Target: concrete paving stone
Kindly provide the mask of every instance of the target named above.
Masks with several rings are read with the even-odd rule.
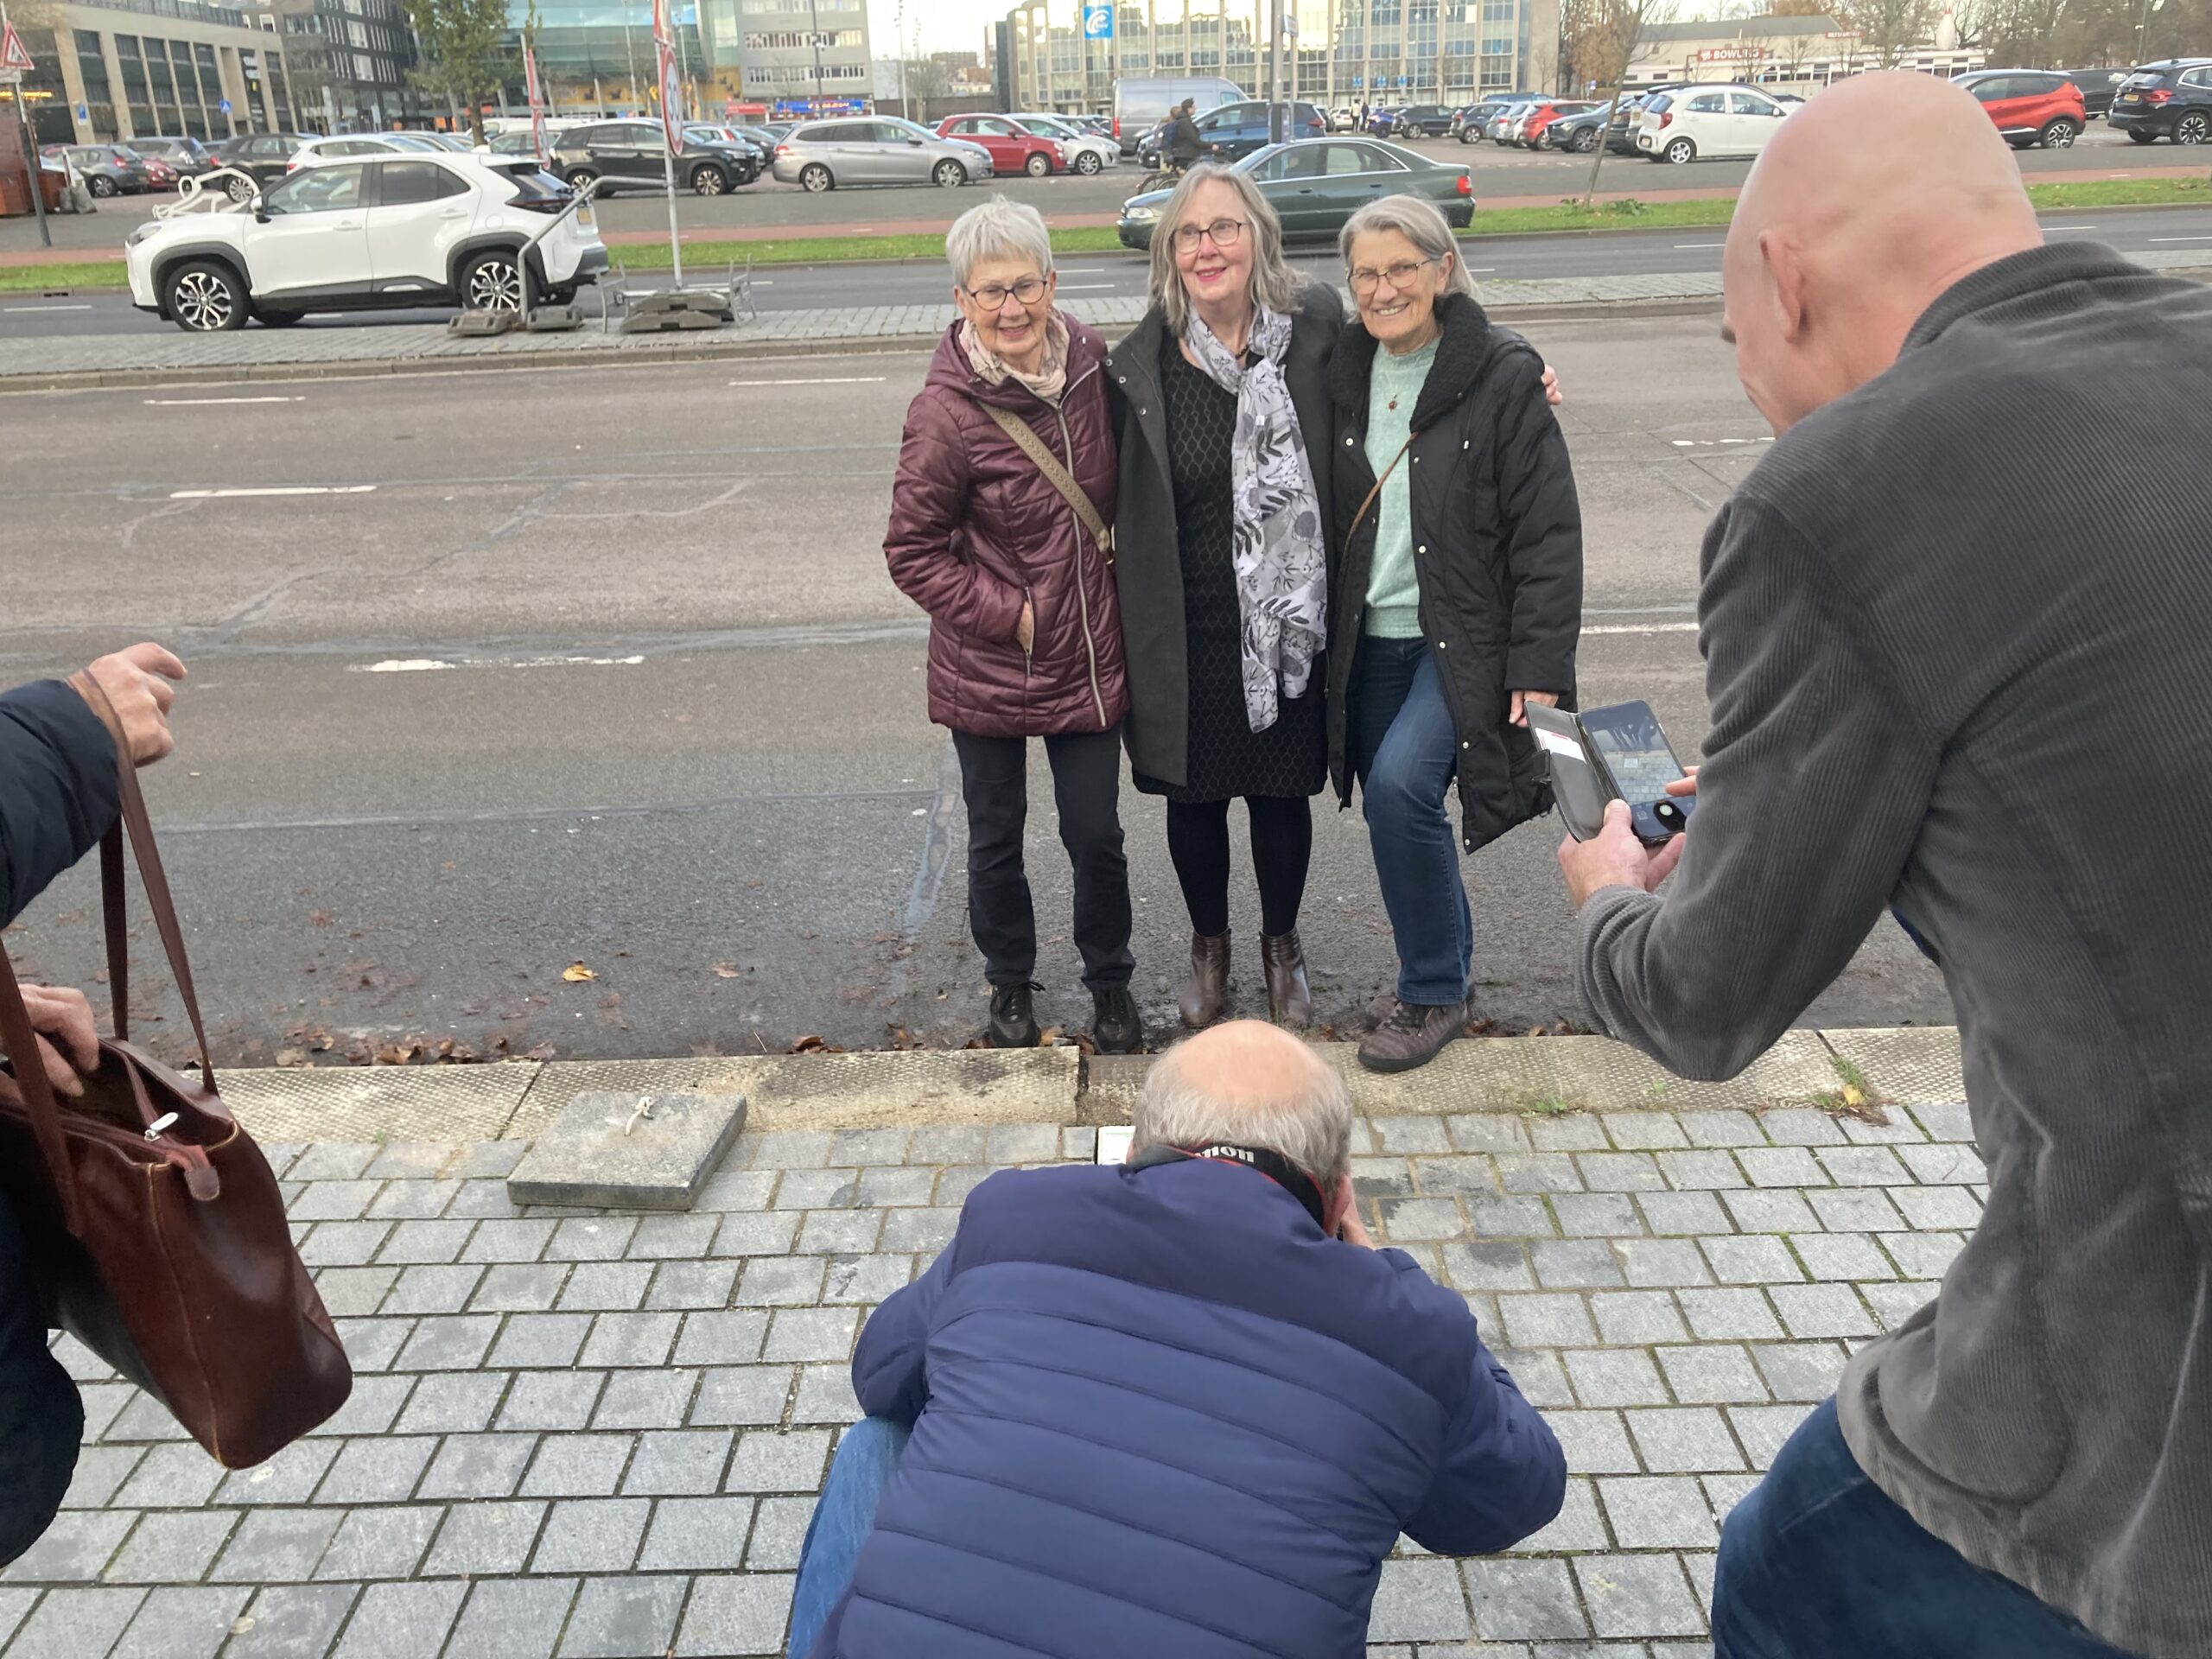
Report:
[[[445,1439],[416,1492],[422,1499],[453,1498],[478,1499],[506,1497],[513,1493],[537,1446],[538,1437],[531,1433],[451,1434]]]
[[[178,1509],[199,1508],[207,1502],[227,1472],[194,1443],[165,1443],[151,1448],[118,1492],[114,1503],[120,1508]]]
[[[1656,1234],[1675,1236],[1727,1233],[1731,1229],[1730,1218],[1712,1192],[1703,1191],[1643,1193],[1636,1200],[1649,1230]]]
[[[1661,1109],[1635,1109],[1600,1114],[1599,1119],[1611,1144],[1623,1151],[1654,1151],[1687,1147],[1690,1143],[1675,1115]]]
[[[1461,1199],[1468,1218],[1470,1235],[1478,1238],[1550,1238],[1557,1236],[1558,1229],[1542,1198],[1532,1195],[1494,1195],[1470,1192]]]
[[[742,1307],[806,1306],[819,1302],[827,1264],[819,1257],[754,1257],[748,1260],[734,1297],[734,1304]]]
[[[887,1216],[885,1228],[879,1248],[885,1252],[918,1252],[932,1257],[952,1240],[960,1212],[955,1208],[931,1207],[893,1211]]]
[[[865,1254],[873,1251],[882,1230],[883,1214],[880,1210],[851,1209],[807,1211],[795,1249],[802,1254]]]
[[[731,1427],[771,1425],[780,1422],[795,1380],[792,1368],[786,1366],[741,1366],[710,1369],[703,1377],[689,1420],[692,1427]]]
[[[797,1568],[817,1500],[812,1496],[761,1498],[758,1500],[745,1560],[747,1570],[755,1572],[791,1571]]]
[[[257,1466],[227,1474],[213,1497],[216,1503],[263,1506],[308,1503],[342,1446],[339,1438],[308,1437],[292,1443]],[[356,1385],[357,1393],[365,1385],[378,1385],[396,1382],[406,1386],[412,1379],[372,1378]],[[378,1427],[365,1432],[377,1433],[391,1425],[387,1416]]]
[[[1578,1401],[1586,1408],[1656,1405],[1668,1403],[1669,1395],[1649,1354],[1635,1350],[1570,1350],[1560,1355]]]
[[[1589,1302],[1603,1343],[1617,1345],[1688,1342],[1688,1337],[1672,1298],[1661,1290],[1593,1293]]]
[[[148,1592],[139,1588],[114,1587],[92,1589],[56,1589],[48,1593],[19,1629],[7,1649],[9,1659],[87,1659],[87,1656],[105,1656],[136,1614]]]
[[[695,1312],[684,1314],[674,1357],[678,1365],[710,1365],[747,1363],[759,1358],[771,1315],[766,1311],[738,1309]]]
[[[321,1581],[408,1578],[415,1572],[447,1511],[441,1506],[359,1508],[346,1514],[317,1568],[315,1577]]]
[[[1383,1561],[1368,1626],[1370,1638],[1382,1641],[1450,1641],[1464,1639],[1471,1635],[1466,1592],[1454,1562],[1441,1558],[1423,1560],[1393,1559]]]
[[[1891,1186],[1885,1192],[1915,1230],[1955,1230],[1969,1232],[1979,1224],[1981,1210],[1967,1187],[1956,1185]]]
[[[1578,1557],[1572,1564],[1594,1630],[1599,1637],[1662,1637],[1703,1635],[1706,1625],[1680,1561],[1671,1554],[1613,1554]]]
[[[1604,1410],[1551,1410],[1543,1414],[1545,1422],[1552,1428],[1565,1453],[1567,1467],[1579,1476],[1641,1473],[1643,1468],[1618,1412]]]
[[[422,1570],[429,1577],[488,1577],[518,1574],[528,1561],[549,1505],[541,1502],[490,1502],[457,1504],[449,1510]]]
[[[1464,1192],[1497,1193],[1498,1186],[1495,1163],[1488,1157],[1470,1154],[1414,1159],[1411,1165],[1414,1186],[1422,1195],[1444,1196]]]
[[[402,1271],[396,1267],[328,1268],[315,1275],[316,1287],[327,1310],[335,1318],[373,1315]]]
[[[464,1315],[427,1318],[418,1321],[394,1362],[397,1370],[413,1371],[462,1370],[476,1369],[484,1363],[486,1354],[499,1331],[500,1317],[493,1315]]]
[[[1548,1289],[1621,1287],[1626,1283],[1625,1276],[1609,1245],[1603,1239],[1539,1240],[1529,1246],[1536,1279]]]
[[[467,1583],[449,1580],[369,1585],[358,1605],[333,1659],[436,1659],[469,1588]]]
[[[539,1261],[552,1239],[556,1223],[547,1218],[489,1219],[479,1223],[460,1259],[470,1262],[528,1263]]]
[[[136,1510],[71,1511],[60,1514],[29,1549],[0,1571],[0,1581],[14,1584],[87,1583],[98,1580],[139,1516]]]
[[[938,1173],[933,1167],[892,1167],[869,1166],[861,1168],[854,1200],[857,1209],[911,1208],[929,1205]]]
[[[1556,1559],[1525,1560],[1492,1558],[1465,1560],[1461,1568],[1471,1606],[1475,1632],[1486,1642],[1580,1637],[1588,1630],[1567,1562]],[[1486,1654],[1490,1649],[1476,1649],[1471,1653]]]
[[[1837,1147],[1846,1144],[1846,1137],[1834,1119],[1813,1107],[1774,1108],[1761,1113],[1759,1120],[1769,1141],[1776,1146]]]
[[[1595,1346],[1599,1339],[1583,1298],[1573,1294],[1504,1294],[1497,1298],[1498,1314],[1511,1344],[1517,1348]]]
[[[1894,1278],[1895,1268],[1867,1235],[1854,1233],[1815,1233],[1792,1235],[1789,1243],[1815,1281],[1833,1281]]]
[[[1401,1158],[1382,1158],[1355,1156],[1350,1161],[1349,1172],[1352,1178],[1356,1196],[1365,1201],[1414,1196],[1414,1185],[1409,1160]],[[947,1201],[941,1190],[939,1203]]]
[[[1637,1237],[1644,1233],[1644,1224],[1630,1196],[1624,1192],[1560,1194],[1550,1199],[1561,1233],[1571,1238]]]
[[[349,1222],[317,1224],[298,1247],[303,1264],[311,1268],[340,1266],[359,1266],[371,1262],[397,1224],[381,1222]]]
[[[577,1580],[564,1579],[491,1580],[476,1584],[471,1591],[447,1651],[456,1659],[551,1659],[577,1588]]]
[[[1709,1624],[1713,1611],[1714,1583],[1718,1554],[1710,1550],[1702,1551],[1685,1550],[1681,1557],[1682,1563],[1700,1605]]]
[[[575,1363],[594,1321],[587,1313],[517,1313],[508,1317],[485,1363],[496,1369],[563,1369]]]
[[[858,1190],[858,1173],[855,1169],[829,1169],[787,1170],[778,1181],[773,1207],[780,1211],[808,1211],[820,1209],[849,1209],[854,1207]]]
[[[1379,1205],[1385,1236],[1391,1243],[1425,1242],[1458,1239],[1465,1231],[1465,1224],[1457,1203],[1448,1197],[1383,1199]]]
[[[634,1260],[623,1262],[597,1262],[580,1264],[573,1268],[557,1305],[562,1311],[625,1312],[639,1308],[654,1271],[652,1261]]]
[[[1592,1192],[1618,1192],[1664,1191],[1666,1183],[1652,1157],[1645,1151],[1586,1152],[1575,1157],[1587,1190]]]
[[[1507,1554],[1517,1556],[1548,1556],[1566,1553],[1608,1550],[1612,1547],[1598,1503],[1592,1480],[1570,1474],[1564,1492],[1561,1510],[1553,1522],[1529,1537],[1509,1548]]]
[[[365,1180],[318,1181],[300,1185],[286,1211],[294,1222],[353,1221],[364,1217],[369,1205],[380,1191],[382,1183]]]
[[[586,1579],[569,1615],[559,1659],[655,1659],[671,1651],[679,1613],[690,1581],[681,1576],[632,1576]]]
[[[1820,1231],[1820,1224],[1801,1193],[1788,1189],[1758,1189],[1725,1192],[1718,1196],[1738,1230],[1746,1234],[1770,1233],[1809,1233]]]
[[[1734,1340],[1779,1340],[1785,1335],[1764,1296],[1758,1289],[1682,1289],[1675,1292],[1695,1339],[1700,1342]]]
[[[461,1147],[451,1141],[397,1141],[385,1143],[364,1173],[367,1178],[385,1180],[424,1179],[441,1176],[460,1157]]]
[[[672,1312],[601,1313],[596,1318],[581,1361],[586,1366],[616,1368],[658,1367],[665,1364],[683,1315]]]
[[[547,1260],[578,1262],[612,1261],[621,1259],[638,1229],[639,1218],[632,1216],[575,1216],[559,1221],[545,1251]]]
[[[904,1127],[868,1129],[848,1129],[836,1132],[825,1163],[838,1166],[896,1166],[905,1162],[911,1132]]]
[[[1771,1147],[1765,1148],[1744,1148],[1735,1154],[1749,1181],[1755,1186],[1780,1187],[1814,1187],[1828,1184],[1828,1178],[1815,1160],[1812,1151],[1802,1147]]]
[[[823,1424],[844,1425],[858,1421],[863,1414],[853,1392],[849,1364],[842,1363],[807,1366],[801,1370],[798,1393],[791,1412],[794,1426]]]
[[[690,1370],[649,1369],[618,1371],[610,1376],[590,1422],[594,1429],[645,1429],[683,1423],[699,1381],[699,1372]]]
[[[49,1344],[49,1351],[73,1380],[81,1383],[113,1381],[117,1374],[105,1360],[72,1336],[65,1332],[54,1335]]]
[[[827,1270],[822,1300],[826,1304],[876,1305],[909,1283],[913,1274],[914,1257],[901,1254],[831,1257]]]
[[[1058,1155],[1058,1125],[1051,1123],[996,1125],[988,1128],[983,1161],[999,1166],[1038,1164],[1055,1161]]]
[[[1470,1153],[1527,1152],[1532,1149],[1525,1129],[1518,1119],[1492,1112],[1447,1115],[1443,1120],[1452,1149]]]
[[[1616,1540],[1623,1548],[1712,1548],[1717,1541],[1717,1529],[1703,1491],[1695,1478],[1676,1476],[1601,1478],[1596,1483],[1606,1516]]]
[[[735,1148],[721,1170],[710,1179],[693,1207],[695,1212],[717,1214],[765,1210],[779,1172],[773,1169],[739,1168]],[[747,1137],[740,1135],[741,1146]]]
[[[1775,1454],[1808,1414],[1808,1408],[1799,1403],[1769,1406],[1738,1405],[1725,1408],[1728,1420],[1753,1469],[1764,1471],[1770,1466]]]
[[[461,1182],[447,1180],[410,1179],[389,1180],[372,1203],[366,1213],[376,1219],[433,1219],[443,1217],[460,1190]]]
[[[404,1220],[395,1223],[377,1258],[385,1264],[417,1265],[448,1263],[457,1261],[475,1228],[483,1224],[470,1219]]]
[[[1803,1196],[1829,1232],[1872,1232],[1905,1230],[1907,1224],[1885,1192],[1866,1189],[1815,1189]]]
[[[818,1168],[830,1162],[829,1154],[837,1138],[834,1133],[823,1131],[790,1131],[763,1134],[751,1160],[753,1169],[793,1169]]]
[[[1901,1283],[1877,1281],[1861,1284],[1859,1289],[1885,1331],[1896,1331],[1918,1310],[1935,1299],[1938,1286],[1923,1282]]]
[[[1839,1186],[1893,1186],[1910,1184],[1912,1179],[1895,1152],[1884,1145],[1822,1149],[1816,1157],[1831,1180]]]
[[[1564,1152],[1539,1152],[1528,1154],[1499,1154],[1497,1158],[1500,1182],[1505,1192],[1512,1194],[1579,1192],[1583,1190],[1581,1178],[1572,1157]]]
[[[120,1400],[120,1408],[108,1413],[110,1420],[104,1430],[104,1438],[111,1442],[182,1441],[189,1437],[163,1404],[125,1384],[80,1389],[80,1395],[100,1395],[104,1407],[108,1400]],[[87,1400],[88,1433],[92,1414],[92,1402]]]
[[[781,1653],[795,1580],[784,1575],[709,1576],[696,1581],[674,1653],[681,1659],[725,1655],[771,1655]]]
[[[310,1439],[332,1439],[383,1434],[391,1429],[419,1379],[413,1375],[356,1375],[349,1397],[336,1413],[308,1432]],[[348,1357],[353,1360],[358,1373],[364,1367],[352,1341],[347,1341]]]
[[[512,1379],[505,1372],[446,1373],[421,1379],[395,1427],[399,1433],[475,1433],[486,1429]]]
[[[1524,1246],[1516,1242],[1497,1241],[1446,1244],[1440,1254],[1447,1282],[1459,1290],[1499,1291],[1531,1290],[1535,1285]]]
[[[740,1440],[725,1478],[724,1491],[761,1493],[817,1492],[822,1484],[832,1438],[827,1430],[804,1429],[782,1432],[763,1428],[748,1430]]]
[[[235,1633],[224,1659],[322,1659],[360,1590],[353,1584],[280,1585],[262,1588],[234,1625]]]
[[[1870,1337],[1879,1333],[1879,1326],[1849,1283],[1818,1283],[1807,1285],[1774,1286],[1769,1296],[1791,1337],[1802,1339],[1828,1338]]]
[[[548,1435],[543,1440],[521,1489],[524,1496],[533,1497],[605,1497],[616,1493],[633,1450],[635,1436],[626,1433],[600,1433],[588,1434]]]
[[[705,1573],[737,1570],[742,1560],[752,1521],[753,1500],[744,1497],[671,1498],[658,1504],[637,1566],[639,1572]]]
[[[1755,1473],[1738,1474],[1707,1474],[1700,1478],[1716,1522],[1724,1522],[1733,1507],[1758,1485],[1764,1477]]]
[[[155,1584],[191,1582],[202,1579],[239,1520],[238,1511],[225,1510],[145,1514],[101,1575],[105,1582],[122,1584]]]
[[[660,1429],[641,1434],[620,1489],[623,1496],[651,1497],[706,1496],[718,1493],[734,1436],[728,1429],[691,1430]],[[682,1421],[680,1415],[663,1421]]]
[[[1888,1109],[1888,1122],[1879,1124],[1854,1118],[1843,1118],[1838,1122],[1848,1141],[1856,1145],[1923,1144],[1929,1139],[1902,1108],[1892,1106]]]
[[[254,1584],[308,1580],[311,1576],[345,1516],[335,1510],[273,1509],[248,1511],[208,1577],[217,1582]]]
[[[1633,1410],[1626,1414],[1628,1426],[1647,1469],[1656,1474],[1736,1471],[1745,1467],[1743,1458],[1719,1412],[1710,1405]]]
[[[454,1162],[442,1173],[461,1179],[504,1181],[527,1151],[527,1143],[520,1141],[475,1141],[463,1147]]]
[[[1777,1401],[1816,1403],[1834,1393],[1848,1357],[1840,1342],[1815,1342],[1755,1344],[1751,1354]]]
[[[1440,1154],[1452,1150],[1443,1117],[1425,1116],[1386,1116],[1370,1119],[1376,1152],[1389,1155]]]
[[[1699,1240],[1718,1281],[1725,1285],[1749,1285],[1802,1282],[1805,1275],[1802,1268],[1781,1237],[1763,1235],[1710,1236]]]
[[[988,1179],[1002,1172],[1003,1166],[982,1165],[947,1166],[939,1171],[931,1201],[938,1207],[963,1206],[970,1194]],[[1360,1160],[1353,1159],[1353,1172],[1357,1179]]]
[[[707,1310],[725,1308],[736,1281],[740,1263],[733,1261],[664,1262],[658,1263],[645,1300],[647,1308],[678,1310]]]
[[[1527,1401],[1541,1409],[1574,1406],[1576,1399],[1557,1351],[1542,1349],[1516,1349],[1510,1347],[1493,1351],[1493,1357],[1507,1366]]]
[[[605,1381],[605,1372],[559,1370],[517,1373],[496,1421],[499,1431],[570,1431],[582,1428],[588,1421]]]
[[[627,1572],[635,1558],[652,1505],[645,1499],[609,1498],[556,1503],[540,1535],[531,1569],[537,1574]]]
[[[1676,1398],[1687,1404],[1765,1403],[1770,1397],[1770,1392],[1743,1349],[1734,1344],[1710,1344],[1701,1345],[1659,1347],[1655,1354]]]
[[[1768,1141],[1758,1118],[1748,1112],[1733,1109],[1692,1109],[1674,1116],[1691,1146],[1702,1148],[1764,1146]]]
[[[956,1125],[930,1125],[915,1128],[909,1144],[907,1163],[917,1166],[944,1166],[981,1162],[986,1156],[988,1132],[982,1126]]]
[[[1931,1141],[1974,1143],[1974,1136],[1970,1109],[1964,1102],[1915,1102],[1904,1109],[1923,1128]]]
[[[1971,1185],[1986,1181],[1986,1167],[1974,1147],[1963,1145],[1920,1145],[1896,1147],[1893,1154],[1908,1167],[1914,1180],[1929,1185],[1956,1184]]]
[[[1064,1126],[1062,1129],[1060,1157],[1065,1161],[1090,1164],[1096,1160],[1097,1131],[1096,1128]]]
[[[1540,1152],[1605,1151],[1609,1144],[1601,1119],[1590,1113],[1576,1111],[1549,1116],[1534,1116],[1526,1121],[1531,1145]]]
[[[1678,1191],[1706,1191],[1739,1188],[1747,1183],[1732,1152],[1718,1149],[1682,1150],[1655,1153],[1655,1160],[1671,1187]]]
[[[69,1484],[60,1506],[66,1510],[98,1510],[105,1507],[145,1453],[142,1446],[80,1446]]]
[[[287,1179],[303,1182],[359,1179],[384,1149],[372,1143],[322,1142],[308,1146],[286,1170]]]
[[[1628,1285],[1637,1287],[1667,1287],[1703,1286],[1711,1283],[1711,1274],[1694,1238],[1618,1240],[1614,1247]]]
[[[395,1316],[457,1313],[465,1309],[486,1269],[477,1265],[414,1266],[404,1269],[382,1312]]]
[[[714,1246],[714,1254],[720,1256],[756,1256],[787,1255],[791,1251],[804,1214],[791,1211],[753,1213],[733,1213],[724,1217]]]
[[[721,1217],[711,1213],[683,1214],[658,1214],[644,1217],[627,1249],[632,1260],[696,1260],[709,1255]]]

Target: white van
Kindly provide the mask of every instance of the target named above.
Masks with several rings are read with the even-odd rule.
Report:
[[[1233,81],[1219,77],[1185,77],[1181,78],[1125,78],[1116,80],[1114,91],[1113,132],[1124,156],[1134,155],[1140,142],[1186,99],[1195,99],[1197,115],[1249,96]]]

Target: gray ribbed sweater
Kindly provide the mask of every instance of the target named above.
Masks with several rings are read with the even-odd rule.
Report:
[[[1842,1428],[1861,1467],[1926,1528],[2121,1647],[2170,1659],[2212,1655],[2212,289],[2153,276],[2094,245],[2063,244],[2014,256],[1966,277],[1929,308],[1892,370],[1784,435],[1716,518],[1704,545],[1700,625],[1713,721],[1686,856],[1663,898],[1609,888],[1585,909],[1581,982],[1603,1027],[1686,1076],[1728,1077],[1769,1046],[1840,970],[1891,901],[1942,961],[1962,1033],[1967,1090],[1990,1191],[1982,1220],[1929,1306],[1853,1357],[1838,1394]]]

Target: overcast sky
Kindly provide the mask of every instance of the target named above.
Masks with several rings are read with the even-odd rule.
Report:
[[[912,52],[918,30],[918,49],[925,53],[942,50],[981,53],[990,24],[1004,18],[1014,0],[905,0],[906,49]],[[878,58],[901,55],[895,43],[899,37],[898,0],[869,0],[869,16],[872,45]]]

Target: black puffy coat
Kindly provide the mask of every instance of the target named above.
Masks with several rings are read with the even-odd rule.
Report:
[[[0,694],[0,926],[11,920],[52,880],[88,852],[116,819],[119,808],[116,751],[107,728],[77,691],[62,681],[41,681]]]
[[[1397,464],[1408,472],[1423,637],[1433,650],[1460,747],[1457,773],[1465,849],[1471,852],[1552,806],[1548,776],[1529,729],[1506,724],[1512,690],[1554,691],[1572,707],[1583,585],[1580,507],[1564,438],[1544,396],[1541,358],[1520,335],[1493,326],[1473,298],[1449,295],[1438,303],[1442,331],[1435,359],[1414,410],[1411,446]],[[1353,532],[1350,523],[1376,483],[1364,448],[1375,341],[1357,322],[1342,331],[1329,371],[1336,414],[1328,721],[1332,778],[1342,803],[1350,804],[1352,784],[1346,707],[1363,625],[1379,499]]]

